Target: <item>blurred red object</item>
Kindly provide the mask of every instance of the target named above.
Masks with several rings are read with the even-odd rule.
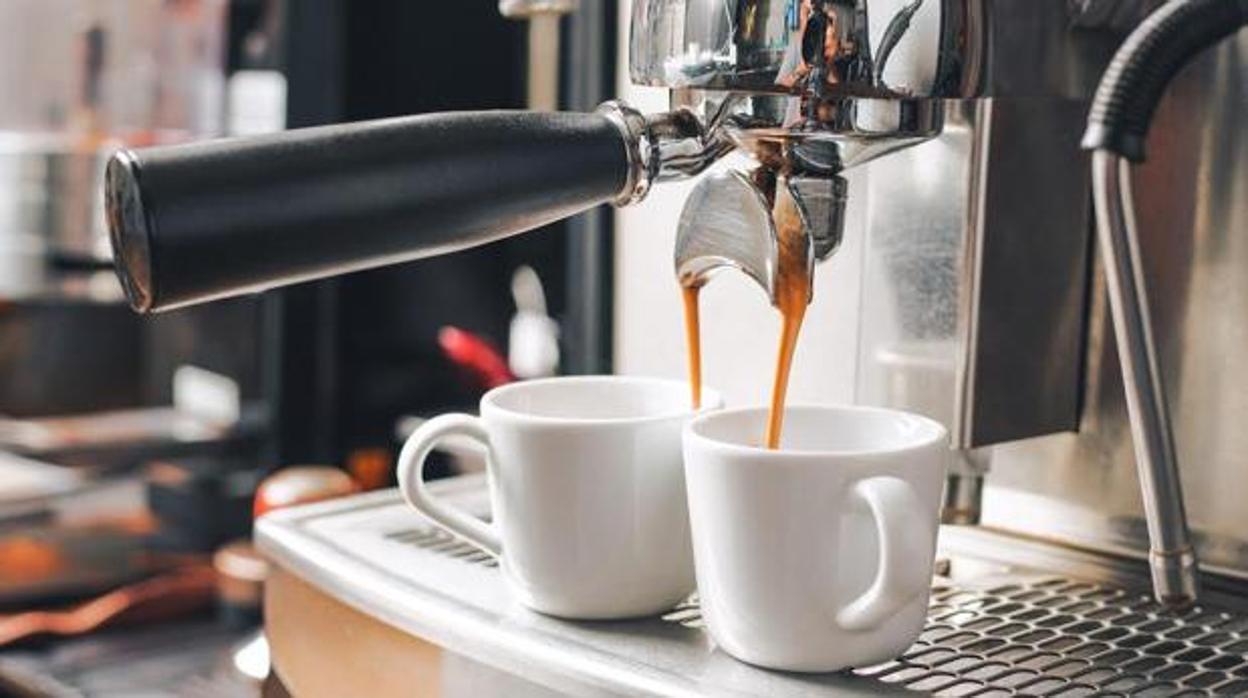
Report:
[[[360,487],[348,474],[339,469],[329,466],[293,466],[281,470],[265,479],[257,488],[253,508],[254,516],[258,518],[267,512],[289,506],[334,498],[358,492]]]
[[[446,356],[454,363],[466,369],[473,374],[484,388],[491,389],[514,381],[515,377],[502,354],[493,345],[483,338],[464,330],[451,326],[446,326],[439,331],[438,342]]]
[[[362,448],[349,453],[347,460],[347,470],[362,490],[369,491],[384,488],[390,481],[390,477],[394,467],[393,461],[390,451],[385,448]]]

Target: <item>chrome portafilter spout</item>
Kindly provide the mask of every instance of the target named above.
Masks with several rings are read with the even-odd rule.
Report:
[[[676,275],[683,286],[701,286],[717,271],[728,268],[743,272],[761,286],[774,302],[780,250],[776,213],[785,198],[794,202],[809,266],[807,278],[813,278],[813,264],[830,256],[841,242],[848,183],[837,174],[841,164],[836,144],[759,137],[742,108],[742,98],[705,99],[699,110],[678,103],[671,111],[645,116],[619,103],[605,105],[622,122],[637,148],[631,157],[637,162],[633,201],[644,197],[651,183],[683,179],[698,175],[736,148],[748,151],[758,163],[749,171],[730,169],[705,175],[693,188],[679,219],[675,256]]]
[[[679,220],[674,254],[675,272],[682,287],[697,287],[703,285],[713,273],[724,268],[734,268],[742,272],[765,289],[769,298],[774,298],[774,284],[778,246],[771,204],[764,192],[744,173],[735,170],[707,176],[698,183],[687,199]]]
[[[940,133],[944,116],[936,100],[877,100],[840,96],[820,97],[810,90],[794,97],[769,94],[721,94],[705,91],[680,90],[673,94],[674,114],[706,114],[702,135],[697,142],[713,144],[714,158],[686,158],[704,168],[733,148],[753,160],[745,169],[725,169],[703,176],[688,197],[679,220],[673,267],[682,287],[701,286],[720,270],[733,269],[747,274],[775,303],[781,234],[796,228],[808,249],[808,278],[813,282],[813,266],[836,252],[844,233],[848,183],[841,173],[894,151],[926,141]],[[781,230],[776,217],[795,209],[799,224]],[[672,172],[671,158],[664,159],[663,172]]]
[[[634,5],[631,71],[634,82],[671,86],[673,105],[702,116],[715,142],[728,142],[756,161],[750,170],[715,172],[697,183],[680,216],[674,259],[675,273],[683,287],[700,287],[721,269],[737,269],[759,284],[775,304],[781,255],[793,269],[792,245],[805,248],[805,280],[813,282],[813,266],[834,253],[842,237],[848,184],[839,173],[897,149],[925,141],[941,132],[943,111],[923,90],[893,89],[874,66],[866,16],[850,3],[814,0],[783,17],[751,24],[751,31],[731,31],[720,14],[701,15],[701,9],[661,2]],[[697,27],[717,27],[735,37],[730,51],[710,52],[701,49],[722,33],[689,33],[691,15],[698,17]],[[892,43],[899,41],[922,2],[918,0],[904,12],[907,22],[894,22]],[[737,18],[773,10],[739,4]],[[670,41],[672,32],[683,33],[683,47]],[[678,27],[673,18],[684,13],[686,22]]]
[[[841,176],[783,175],[763,165],[749,172],[731,170],[709,174],[697,184],[687,200],[679,219],[674,258],[675,272],[681,285],[687,287],[703,285],[716,273],[724,269],[735,269],[744,273],[763,288],[769,299],[774,303],[781,248],[776,220],[777,196],[788,196],[796,205],[808,267],[806,277],[813,280],[813,264],[829,257],[838,248],[843,232],[847,184]]]

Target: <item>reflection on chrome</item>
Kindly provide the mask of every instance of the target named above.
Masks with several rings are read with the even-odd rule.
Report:
[[[827,98],[837,96],[905,97],[934,95],[936,59],[941,49],[941,31],[953,31],[944,21],[942,3],[918,1],[876,0],[869,11],[864,0],[642,0],[634,5],[632,53],[631,70],[634,81],[665,86],[754,92],[791,93]]]
[[[933,0],[636,0],[633,5],[630,63],[631,78],[636,83],[668,87],[753,93],[794,94],[804,97],[947,98],[1040,96],[1078,98],[1088,96],[1120,37],[1101,9],[1107,1],[1074,3],[1063,0],[977,0],[973,3]]]

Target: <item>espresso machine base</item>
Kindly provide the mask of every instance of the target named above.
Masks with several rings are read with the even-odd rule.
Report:
[[[345,609],[335,633],[299,632],[297,617],[316,618],[310,609],[286,608],[280,615],[297,620],[281,630],[271,624],[274,662],[293,688],[298,654],[335,635],[391,637],[397,645],[370,653],[369,672],[386,670],[378,663],[388,656],[408,667],[412,647],[440,646],[442,668],[424,676],[447,685],[455,661],[470,661],[492,667],[529,695],[568,693],[579,695],[751,696],[900,695],[913,693],[958,696],[1223,695],[1248,693],[1248,608],[1241,590],[1206,579],[1205,604],[1180,613],[1163,610],[1150,595],[1146,565],[974,528],[946,527],[941,534],[941,551],[927,626],[915,645],[895,661],[844,673],[800,674],[766,671],[735,661],[716,648],[704,631],[695,597],[660,618],[604,623],[568,622],[536,614],[518,605],[507,592],[496,559],[436,529],[407,508],[396,491],[383,491],[281,511],[258,522],[259,545],[305,595]],[[488,499],[482,474],[437,482],[441,494],[488,518]],[[268,604],[271,613],[292,600],[283,587],[272,587]],[[437,687],[403,683],[392,690],[437,692]],[[333,672],[341,674],[360,664],[346,661]]]

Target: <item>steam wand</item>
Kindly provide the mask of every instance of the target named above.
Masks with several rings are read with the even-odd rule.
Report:
[[[1145,161],[1145,140],[1155,109],[1169,82],[1192,57],[1248,25],[1248,0],[1173,0],[1154,12],[1129,36],[1113,59],[1098,89],[1082,144],[1093,151],[1092,173],[1099,245],[1104,256],[1107,286],[1151,545],[1149,557],[1155,596],[1163,604],[1179,608],[1194,603],[1198,595],[1197,562],[1185,512],[1173,434],[1151,321],[1130,184],[1130,163]]]

